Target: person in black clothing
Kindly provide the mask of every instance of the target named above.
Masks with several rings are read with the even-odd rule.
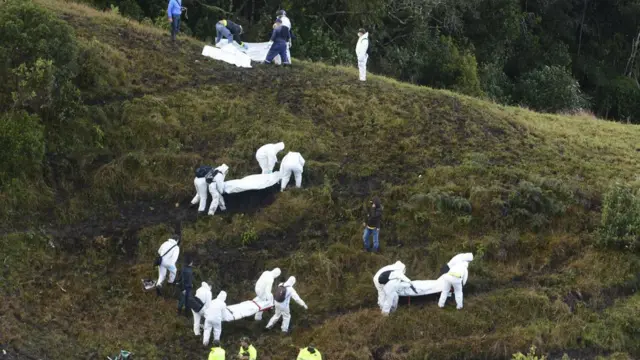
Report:
[[[181,272],[181,284],[182,290],[179,302],[177,312],[180,316],[184,308],[184,315],[187,316],[190,309],[188,300],[191,295],[192,290],[193,286],[193,271],[192,267],[193,265],[192,254],[185,254],[184,266]]]
[[[369,245],[369,237],[373,234],[373,251],[377,252],[379,248],[379,234],[380,226],[382,215],[382,206],[379,197],[375,197],[369,202],[370,206],[367,212],[367,216],[363,224],[364,228],[363,240],[364,246],[365,251],[371,251]]]

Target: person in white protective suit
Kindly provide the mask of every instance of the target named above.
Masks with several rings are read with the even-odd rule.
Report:
[[[452,267],[461,262],[465,262],[469,263],[469,262],[473,261],[473,254],[471,253],[463,253],[455,255],[446,265],[444,265],[441,269],[440,275],[446,274]]]
[[[256,158],[262,170],[262,174],[268,174],[272,173],[273,169],[278,161],[277,158],[277,154],[285,148],[284,142],[277,143],[271,144],[266,144],[259,148],[256,153]]]
[[[256,296],[263,300],[269,301],[273,302],[273,293],[272,295],[273,285],[274,281],[282,274],[280,268],[275,268],[269,271],[264,271],[256,282],[255,287]],[[256,312],[254,319],[258,321],[262,319],[263,311]]]
[[[208,186],[209,192],[212,197],[212,201],[209,208],[208,215],[214,216],[216,210],[219,206],[222,211],[226,211],[226,205],[223,196],[224,190],[224,186],[225,177],[227,173],[229,168],[226,164],[223,164],[215,169],[214,168],[214,173],[213,180]]]
[[[277,287],[283,286],[286,290],[283,301],[275,301],[275,313],[266,326],[267,329],[271,329],[282,316],[283,320],[281,328],[282,332],[288,332],[291,318],[290,311],[290,299],[293,298],[298,304],[308,310],[308,306],[300,297],[293,287],[296,281],[295,277],[291,276],[285,283],[280,283]]]
[[[403,288],[410,287],[415,291],[410,279],[405,275],[406,267],[402,262],[398,261],[396,263],[384,267],[379,270],[374,277],[374,284],[378,292],[378,304],[381,309],[383,315],[388,316],[390,312],[394,311],[397,307],[399,298],[398,291]]]
[[[214,340],[219,341],[221,336],[223,315],[226,308],[226,302],[227,294],[225,291],[221,291],[215,300],[213,300],[205,312],[204,334],[203,341],[203,346],[208,346],[212,329],[214,334]]]
[[[168,283],[173,284],[175,280],[177,271],[176,265],[175,265],[178,259],[180,251],[179,246],[179,236],[174,235],[174,236],[163,243],[158,250],[158,255],[162,257],[161,263],[159,265],[159,276],[156,284],[156,288],[159,294],[163,283],[167,275],[167,270],[169,273]]]
[[[450,270],[444,275],[442,277],[444,284],[438,304],[439,308],[443,308],[451,288],[453,289],[458,311],[463,308],[463,287],[466,283],[468,278],[468,270],[469,262],[465,261],[460,261],[450,268]]]
[[[284,191],[293,173],[295,177],[296,187],[301,189],[302,176],[305,160],[299,152],[289,152],[282,160],[280,165],[281,183],[281,191]]]
[[[195,173],[194,185],[196,190],[196,194],[190,203],[194,205],[199,203],[198,211],[201,213],[205,212],[208,194],[207,193],[207,188],[208,180],[210,181],[212,178],[214,169],[210,166],[204,165],[196,168]]]
[[[360,28],[358,32],[358,39],[356,47],[356,53],[358,62],[359,74],[359,80],[364,82],[366,79],[366,66],[368,58],[368,54],[367,53],[369,44],[368,37],[368,32],[364,29]]]
[[[194,323],[193,328],[195,336],[200,336],[201,319],[205,316],[206,312],[212,301],[212,295],[211,288],[206,282],[202,282],[200,288],[196,291],[195,296],[197,298],[203,303],[203,307],[197,312],[192,309]]]

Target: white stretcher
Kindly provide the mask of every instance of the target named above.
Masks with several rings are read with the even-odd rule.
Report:
[[[261,190],[272,186],[276,184],[281,180],[280,172],[276,171],[270,174],[260,174],[252,175],[239,179],[235,180],[225,181],[225,188],[224,193],[230,194],[242,192],[252,190]]]
[[[257,297],[252,300],[246,301],[236,304],[228,306],[226,308],[223,315],[223,321],[228,322],[238,320],[243,318],[252,316],[261,311],[266,311],[270,309],[274,306],[273,300],[262,300]]]
[[[414,296],[423,296],[437,293],[441,293],[444,287],[443,275],[436,280],[422,280],[412,281],[411,283],[414,287],[416,289],[417,293],[413,291],[410,287],[403,288],[398,291],[399,296],[413,297]]]
[[[268,52],[269,51],[268,42],[255,43],[244,43],[246,48],[241,47],[236,41],[230,44],[226,39],[222,39],[215,47],[206,45],[203,49],[202,55],[208,57],[235,65],[238,67],[251,68],[251,62],[261,62],[265,60]],[[280,57],[279,54],[274,60],[275,64],[280,64]]]

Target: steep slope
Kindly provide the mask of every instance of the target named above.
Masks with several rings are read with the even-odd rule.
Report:
[[[535,344],[544,352],[569,352],[585,358],[619,351],[638,356],[637,327],[639,258],[631,253],[599,249],[593,245],[604,191],[615,181],[634,182],[640,160],[637,144],[640,128],[587,118],[543,115],[516,108],[507,108],[447,92],[406,85],[375,76],[366,84],[357,83],[356,70],[298,62],[290,69],[263,67],[240,69],[200,57],[203,44],[185,37],[173,46],[164,32],[82,6],[55,0],[36,0],[73,26],[80,41],[99,41],[108,75],[120,74],[121,79],[83,95],[103,135],[101,146],[89,155],[72,192],[52,187],[52,195],[43,194],[40,204],[21,204],[38,216],[9,223],[0,243],[4,253],[1,289],[7,295],[0,305],[0,344],[27,358],[101,358],[125,347],[145,359],[205,358],[207,351],[191,331],[190,320],[175,316],[175,301],[140,291],[140,278],[155,275],[151,266],[157,247],[171,234],[174,222],[183,221],[184,250],[196,252],[196,281],[206,280],[229,293],[228,304],[252,297],[253,284],[261,271],[277,266],[298,278],[297,290],[309,305],[308,313],[293,305],[293,334],[289,337],[261,329],[265,325],[248,320],[225,325],[222,336],[229,353],[237,352],[237,339],[246,334],[254,338],[262,359],[294,358],[298,348],[312,341],[331,359],[457,359],[506,358]],[[253,156],[260,145],[284,140],[287,151],[300,151],[307,160],[302,188],[257,199],[235,198],[251,204],[212,218],[196,218],[195,209],[189,209],[194,166],[203,163],[230,165],[229,180],[260,171]],[[378,315],[371,278],[378,268],[401,258],[413,279],[432,279],[449,257],[464,250],[476,253],[462,311],[438,309],[434,299],[402,307],[387,320]],[[385,204],[381,255],[361,252],[361,224],[364,202],[377,194]]]

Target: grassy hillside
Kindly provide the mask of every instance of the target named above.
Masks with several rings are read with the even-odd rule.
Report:
[[[561,117],[508,108],[447,92],[411,86],[375,76],[366,84],[358,83],[356,70],[296,62],[292,68],[261,67],[241,69],[201,57],[202,43],[184,37],[172,45],[166,32],[75,4],[54,0],[35,0],[74,28],[78,41],[100,51],[97,63],[102,81],[82,94],[93,123],[100,134],[99,145],[83,153],[79,167],[63,181],[27,184],[14,192],[3,191],[0,288],[5,295],[0,305],[0,344],[17,358],[60,359],[71,357],[98,359],[125,347],[144,359],[204,359],[208,351],[192,333],[191,320],[176,316],[171,293],[162,298],[141,291],[140,279],[156,275],[151,265],[158,247],[172,232],[175,221],[183,221],[184,251],[196,252],[196,277],[228,292],[228,305],[252,297],[253,283],[262,271],[277,266],[298,279],[297,290],[310,307],[307,312],[293,305],[292,336],[283,336],[249,320],[223,325],[223,342],[229,353],[237,353],[237,340],[245,334],[254,338],[262,359],[292,359],[299,348],[313,341],[328,359],[504,359],[535,344],[541,352],[590,359],[600,355],[621,359],[640,356],[638,337],[640,298],[636,293],[640,260],[634,252],[596,247],[604,194],[614,182],[633,183],[639,166],[639,127],[605,122],[585,116]],[[228,180],[259,172],[254,153],[263,143],[285,141],[286,151],[300,151],[307,160],[302,188],[251,199],[238,196],[228,200],[231,211],[202,219],[188,206],[193,193],[193,168],[202,163],[230,165]],[[475,252],[463,310],[438,309],[435,297],[405,306],[385,320],[380,316],[371,279],[377,268],[402,259],[411,279],[434,279],[443,263],[462,250]],[[361,252],[361,223],[367,199],[379,195],[384,205],[380,255]]]

